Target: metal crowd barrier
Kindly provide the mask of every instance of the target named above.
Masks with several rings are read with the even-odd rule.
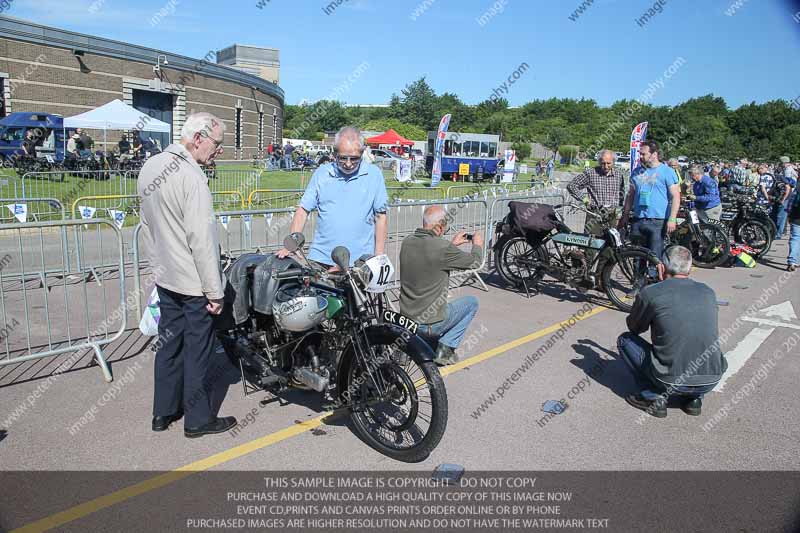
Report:
[[[0,223],[11,223],[19,221],[11,210],[5,206],[20,204],[25,204],[27,208],[27,218],[31,219],[35,222],[40,222],[50,220],[62,220],[66,219],[66,213],[65,208],[61,201],[55,198],[0,198]]]
[[[445,198],[445,189],[436,187],[386,187],[388,197],[391,203],[414,202],[423,201],[440,200]]]
[[[126,328],[129,305],[125,295],[124,249],[120,231],[112,221],[93,219],[0,225],[0,249],[4,250],[0,271],[0,345],[0,367],[50,357],[65,353],[92,350],[106,382],[113,379],[105,358],[103,347],[119,339]],[[84,266],[76,272],[67,262],[66,240],[62,238],[68,229],[80,225],[95,229],[96,237],[88,247],[82,233],[76,231],[76,245],[81,252]],[[112,263],[111,258],[116,258],[114,272],[102,272],[94,266]],[[88,282],[93,275],[101,281],[96,284]]]
[[[9,186],[14,188],[13,196],[22,198],[43,197],[54,197],[66,204],[70,198],[74,198],[78,196],[95,196],[136,194],[136,177],[139,171],[102,170],[90,171],[64,171],[30,172],[19,178],[10,178]]]
[[[75,199],[72,204],[71,209],[71,215],[73,219],[79,219],[84,218],[84,214],[78,210],[81,207],[94,207],[96,211],[111,210],[130,212],[138,217],[140,206],[139,195],[133,194],[82,196]],[[91,216],[85,218],[99,218]]]
[[[249,193],[246,206],[250,208],[255,207],[271,209],[293,208],[297,206],[306,189],[254,189]]]
[[[244,195],[239,190],[233,190],[229,191],[211,191],[214,209],[223,209],[233,207],[245,208],[245,202]],[[222,197],[233,197],[226,199]]]
[[[404,238],[412,233],[423,225],[423,212],[430,205],[442,206],[447,211],[449,220],[448,231],[444,238],[450,238],[459,231],[464,231],[469,233],[482,232],[486,237],[487,219],[489,213],[487,200],[481,199],[466,199],[454,200],[426,201],[411,203],[397,203],[389,205],[388,220],[388,233],[386,247],[386,252],[396,269],[394,289],[399,288],[400,270],[400,249]],[[474,269],[452,273],[451,277],[468,279],[474,277],[484,290],[488,290],[478,274],[484,267],[486,260],[485,252],[481,264]]]
[[[500,184],[488,186],[482,186],[478,184],[470,185],[452,185],[447,189],[447,199],[476,199],[483,196],[483,191],[487,191],[485,199],[494,198],[508,194],[513,191],[509,184]]]
[[[257,188],[262,174],[261,170],[253,169],[247,170],[218,168],[210,170],[206,168],[209,179],[209,187],[212,192],[238,191],[243,196],[247,196],[248,192]]]
[[[216,212],[218,237],[222,253],[231,257],[237,257],[246,253],[273,253],[282,248],[285,236],[289,234],[290,225],[295,209],[290,207],[281,209],[239,210]],[[152,289],[152,279],[144,280],[149,263],[146,259],[149,251],[141,238],[142,227],[140,223],[134,230],[132,238],[133,268],[133,277],[135,287],[137,312],[140,316],[142,308],[142,299],[146,296],[144,291]],[[311,212],[303,231],[309,246],[313,239],[316,221],[316,212]]]

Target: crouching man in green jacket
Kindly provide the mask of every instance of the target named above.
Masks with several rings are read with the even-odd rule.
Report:
[[[439,338],[435,362],[440,365],[454,364],[458,359],[455,353],[478,309],[478,299],[473,296],[460,297],[448,303],[447,298],[450,272],[454,270],[465,270],[477,268],[481,264],[484,244],[482,235],[478,232],[471,236],[460,231],[449,242],[441,237],[446,233],[451,216],[440,206],[430,206],[423,213],[423,226],[403,240],[400,255],[400,312],[420,323],[420,334]],[[472,241],[471,252],[462,251],[457,247]]]

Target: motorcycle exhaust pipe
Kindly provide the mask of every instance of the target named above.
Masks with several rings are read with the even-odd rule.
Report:
[[[318,392],[323,392],[327,387],[329,382],[328,378],[315,373],[307,368],[294,369],[294,377],[300,382]]]
[[[245,360],[260,376],[267,376],[272,374],[267,363],[250,349],[246,343],[240,339],[229,336],[225,336],[219,335],[223,342],[223,346],[231,351],[236,357]]]

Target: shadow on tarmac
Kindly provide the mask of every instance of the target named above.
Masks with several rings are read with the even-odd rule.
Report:
[[[541,295],[550,297],[560,302],[587,303],[597,306],[613,309],[615,308],[604,294],[593,290],[588,292],[583,293],[564,284],[564,283],[551,280],[545,280],[538,283],[529,285],[530,299],[532,299],[536,296]],[[488,286],[509,292],[515,293],[523,297],[526,297],[525,289],[522,285],[514,286],[507,284],[498,274],[493,273],[488,275],[484,274],[482,277]]]
[[[95,372],[99,372],[93,351],[89,349],[66,353],[51,357],[8,365],[0,367],[0,389],[12,385],[25,383],[72,372],[91,368]],[[104,347],[103,352],[113,374],[113,364],[133,358],[144,353],[153,338],[142,336],[137,328],[125,331],[117,341],[111,345]],[[39,349],[48,349],[47,345],[31,347],[31,351],[35,353]],[[61,368],[65,362],[72,362],[67,369]],[[62,346],[58,344],[52,344],[54,350]]]
[[[604,386],[623,399],[629,394],[636,391],[636,383],[632,380],[629,372],[624,362],[617,353],[609,350],[589,339],[579,339],[572,347],[577,354],[581,355],[584,359],[571,359],[571,363],[582,370],[597,383]]]

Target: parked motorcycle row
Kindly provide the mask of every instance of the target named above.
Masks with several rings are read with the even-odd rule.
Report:
[[[254,156],[252,162],[253,168],[263,168],[269,171],[276,170],[286,170],[297,171],[312,170],[324,164],[332,161],[332,157],[330,153],[321,151],[314,154],[295,151],[292,155],[292,163],[291,168],[288,167],[283,156],[279,155],[268,156],[266,153],[264,159]]]
[[[146,158],[122,158],[114,152],[106,152],[100,151],[94,152],[86,151],[75,157],[65,158],[63,162],[56,162],[43,157],[18,157],[13,162],[13,167],[19,176],[32,173],[60,172],[90,179],[107,180],[117,171],[121,176],[124,172],[141,170]]]
[[[551,227],[531,227],[525,223],[530,217],[530,205],[511,201],[509,216],[495,227],[494,262],[498,275],[508,284],[520,287],[528,293],[537,292],[545,276],[583,292],[593,289],[604,293],[620,311],[629,312],[638,291],[648,284],[656,282],[659,259],[647,249],[632,244],[616,227],[619,216],[618,209],[604,207],[592,208],[574,204],[562,206],[539,206],[552,221]],[[723,213],[720,221],[701,220],[691,201],[683,202],[679,215],[683,220],[666,240],[668,245],[676,244],[689,248],[693,257],[693,264],[701,268],[713,268],[732,263],[738,257],[749,258],[753,263],[769,251],[777,231],[767,212],[757,205],[752,195],[726,193],[723,197]],[[559,211],[584,212],[591,231],[587,233],[574,232],[564,224]]]

